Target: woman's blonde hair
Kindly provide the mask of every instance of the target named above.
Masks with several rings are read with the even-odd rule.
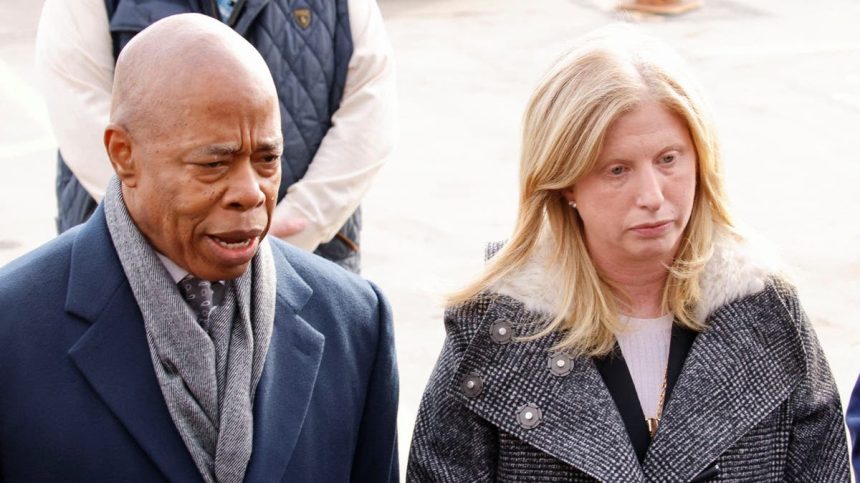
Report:
[[[686,121],[697,153],[697,182],[692,212],[661,297],[664,311],[673,313],[680,325],[701,331],[704,322],[694,318],[694,307],[700,296],[699,277],[712,250],[712,236],[719,226],[734,231],[726,206],[717,141],[700,93],[683,62],[668,46],[627,26],[609,26],[584,37],[577,47],[562,57],[539,83],[526,108],[522,142],[518,218],[511,238],[488,263],[483,273],[476,281],[448,298],[449,306],[462,304],[524,266],[538,248],[538,234],[545,233],[552,238],[552,261],[560,273],[558,289],[562,295],[553,319],[529,338],[537,338],[559,330],[565,334],[554,349],[565,349],[576,355],[604,355],[611,351],[615,343],[614,333],[618,330],[618,296],[624,297],[596,269],[587,251],[580,219],[561,193],[594,169],[607,130],[614,121],[644,100],[655,100]]]

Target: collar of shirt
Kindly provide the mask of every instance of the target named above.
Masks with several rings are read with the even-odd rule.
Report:
[[[660,317],[654,318],[637,318],[631,317],[621,314],[618,319],[624,327],[628,334],[633,333],[656,333],[670,331],[674,321],[674,314],[670,313]]]
[[[189,272],[178,265],[167,257],[160,253],[156,252],[158,257],[176,284],[189,274]]]

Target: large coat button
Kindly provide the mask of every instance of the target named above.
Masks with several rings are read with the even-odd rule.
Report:
[[[565,353],[561,352],[549,356],[548,361],[548,368],[553,375],[560,376],[564,376],[570,373],[573,368],[573,360]]]
[[[507,320],[498,320],[492,324],[490,328],[490,337],[495,342],[502,345],[509,343],[512,338],[512,326]]]
[[[483,386],[483,382],[480,376],[476,374],[472,373],[465,376],[462,381],[460,386],[462,391],[467,397],[472,398],[477,397],[482,391]]]
[[[526,429],[531,429],[540,424],[542,417],[542,412],[535,404],[527,404],[518,409],[517,419],[520,426]]]

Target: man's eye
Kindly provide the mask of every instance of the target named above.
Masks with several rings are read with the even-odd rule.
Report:
[[[263,157],[263,161],[267,163],[274,163],[278,161],[280,157],[279,155],[270,155]]]
[[[216,168],[220,167],[224,165],[224,162],[222,161],[213,161],[215,162],[206,163],[204,166],[208,168]]]

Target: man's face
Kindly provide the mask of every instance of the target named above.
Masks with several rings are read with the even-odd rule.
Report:
[[[171,97],[178,100],[157,110],[164,118],[160,125],[145,127],[142,135],[132,134],[132,151],[137,174],[134,186],[124,190],[129,212],[140,230],[157,250],[196,276],[208,280],[234,279],[244,273],[268,230],[280,182],[280,160],[282,141],[276,98],[261,88],[214,80],[201,88],[189,88],[184,95]]]

